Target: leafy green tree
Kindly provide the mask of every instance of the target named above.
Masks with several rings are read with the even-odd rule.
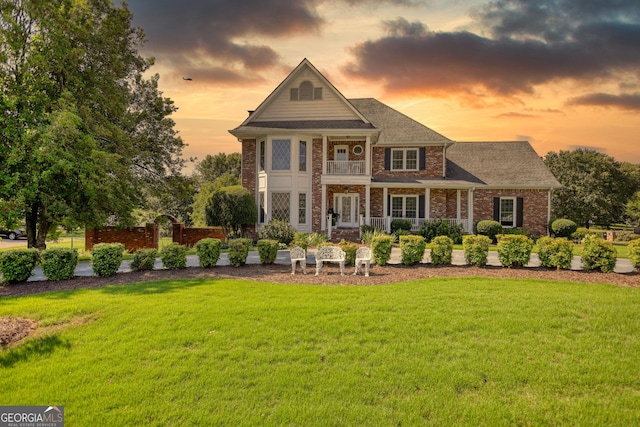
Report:
[[[625,207],[625,211],[627,218],[627,222],[635,226],[640,226],[640,192],[636,192],[628,201]]]
[[[230,174],[234,176],[239,180],[241,172],[241,153],[232,153],[227,155],[226,153],[220,153],[215,155],[208,155],[195,166],[195,175],[201,184],[213,182],[225,175]]]
[[[580,225],[588,228],[591,223],[606,226],[622,220],[625,209],[625,204],[636,190],[636,180],[623,170],[620,163],[608,155],[585,149],[578,149],[573,151],[549,152],[544,159],[545,163],[564,187],[553,192],[552,205],[554,216],[558,218],[568,218]]]
[[[209,226],[221,226],[227,236],[232,235],[237,236],[242,225],[254,224],[257,220],[257,210],[255,202],[250,191],[239,185],[226,187],[215,190],[206,208],[206,221]]]
[[[239,185],[240,183],[239,177],[232,173],[227,173],[220,176],[212,182],[207,182],[201,185],[199,192],[195,194],[191,208],[191,220],[193,225],[197,227],[203,227],[207,225],[206,216],[206,208],[209,203],[214,192],[220,188]]]
[[[132,16],[125,5],[115,6],[111,0],[61,0],[49,2],[20,0],[0,0],[0,157],[4,162],[0,174],[0,214],[5,222],[21,217],[25,220],[29,247],[44,248],[47,232],[58,224],[95,226],[110,223],[131,224],[133,208],[146,204],[143,189],[162,181],[166,176],[178,175],[183,163],[180,157],[183,143],[174,130],[174,123],[168,116],[176,110],[171,100],[164,98],[157,88],[158,75],[145,79],[143,75],[153,63],[136,52],[145,39],[142,30],[131,26]]]

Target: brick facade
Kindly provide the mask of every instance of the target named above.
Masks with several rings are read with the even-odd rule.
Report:
[[[418,179],[433,178],[441,178],[443,175],[443,146],[428,146],[425,150],[425,170],[411,171],[394,171],[385,169],[385,147],[374,147],[372,158],[372,175],[378,178],[414,178]],[[418,147],[405,147],[408,148],[414,148],[418,149]]]
[[[241,181],[242,186],[248,189],[254,197],[256,197],[257,179],[256,173],[257,169],[257,147],[255,139],[242,140],[242,158]]]
[[[321,226],[322,216],[327,213],[322,212],[322,190],[321,186],[322,166],[322,139],[313,139],[312,144],[312,192],[311,196],[312,216],[311,222],[313,231],[321,231]]]
[[[494,197],[522,197],[524,205],[523,226],[522,228],[529,233],[536,236],[544,236],[548,234],[548,190],[476,190],[473,195],[474,205],[474,222],[486,219],[493,219],[493,201]]]

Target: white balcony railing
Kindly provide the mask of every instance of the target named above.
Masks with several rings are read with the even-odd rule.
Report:
[[[366,170],[365,165],[365,161],[327,161],[327,174],[334,175],[364,175]]]

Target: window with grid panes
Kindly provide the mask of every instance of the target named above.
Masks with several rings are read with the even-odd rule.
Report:
[[[291,150],[291,140],[287,139],[274,139],[272,142],[272,163],[271,170],[290,170]]]
[[[298,208],[298,212],[299,216],[298,221],[299,224],[306,224],[306,210],[307,212],[306,203],[306,194],[304,193],[299,193]]]
[[[290,222],[290,193],[286,193],[274,192],[271,197],[271,218],[274,220],[281,220]]]

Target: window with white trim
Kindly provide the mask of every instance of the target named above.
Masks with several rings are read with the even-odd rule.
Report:
[[[304,193],[299,193],[298,202],[298,223],[301,224],[306,224],[307,202],[306,194]]]
[[[417,218],[418,214],[418,196],[391,196],[391,216],[394,218]]]
[[[271,194],[271,220],[281,220],[285,221],[290,222],[290,193],[286,192],[275,192]]]
[[[259,192],[259,221],[260,225],[265,223],[265,193],[263,192]]]
[[[418,149],[391,149],[391,170],[402,170],[413,171],[418,170]]]
[[[272,160],[271,169],[275,171],[280,170],[290,170],[291,156],[291,139],[273,139],[272,142]]]
[[[259,168],[260,172],[265,170],[265,162],[266,142],[262,139],[259,144]]]
[[[500,198],[500,206],[499,221],[503,227],[514,227],[516,223],[516,197],[512,198]]]
[[[299,141],[299,171],[304,172],[307,170],[307,142],[305,141]]]

